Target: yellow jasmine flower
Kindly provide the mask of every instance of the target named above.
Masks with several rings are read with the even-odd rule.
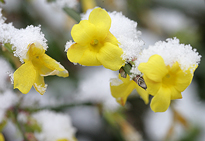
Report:
[[[90,14],[88,20],[83,20],[78,24],[74,25],[71,31],[71,36],[72,34],[73,39],[76,43],[74,44],[68,49],[67,54],[68,59],[72,62],[87,66],[98,66],[103,65],[104,67],[115,71],[120,69],[124,64],[125,60],[122,60],[121,55],[123,54],[123,50],[118,46],[119,43],[116,38],[109,30],[111,26],[111,19],[108,13],[104,10],[100,8],[95,8]]]
[[[2,133],[0,133],[0,141],[5,141],[4,137]]]
[[[167,110],[170,104],[170,101],[176,99],[181,99],[182,97],[181,92],[182,92],[189,86],[191,82],[193,77],[193,73],[191,71],[191,66],[188,70],[184,71],[180,68],[180,66],[178,62],[176,62],[171,66],[168,65],[166,66],[163,59],[160,55],[154,55],[149,58],[148,62],[144,63],[140,63],[138,67],[139,70],[144,74],[143,77],[147,86],[147,89],[148,93],[154,96],[151,102],[151,109],[155,112],[163,112]],[[194,71],[196,69],[197,65],[194,67]]]
[[[147,92],[145,91],[147,90],[145,90],[136,84],[138,83],[134,82],[136,81],[130,80],[130,78],[128,74],[126,78],[121,77],[120,73],[119,75],[119,79],[123,82],[122,83],[118,85],[112,85],[114,84],[110,83],[110,88],[112,96],[115,97],[117,102],[123,106],[125,105],[127,98],[131,93],[134,89],[136,89],[138,93],[142,98],[147,105],[149,101],[148,96],[149,96]]]
[[[45,84],[44,80],[44,76],[52,75],[56,75],[62,77],[68,77],[68,73],[66,69],[55,60],[45,54],[45,51],[41,45],[37,43],[33,43],[29,45],[28,46],[28,51],[25,59],[23,59],[24,62],[26,62],[15,71],[13,76],[14,78],[14,89],[17,88],[24,94],[27,94],[30,90],[32,86],[41,94],[43,95],[45,93],[47,85]]]

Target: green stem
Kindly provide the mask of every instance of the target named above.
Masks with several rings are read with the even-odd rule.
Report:
[[[71,17],[77,22],[79,23],[81,19],[80,14],[73,10],[73,9],[66,7],[64,7],[63,10]]]

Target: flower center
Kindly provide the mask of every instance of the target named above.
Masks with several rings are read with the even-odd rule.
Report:
[[[176,79],[174,75],[169,73],[167,74],[166,74],[162,80],[162,82],[163,86],[168,87],[173,86],[175,83]]]
[[[170,78],[170,74],[168,74],[164,77],[169,78]]]
[[[95,46],[100,42],[96,39],[95,39],[93,40],[92,40],[90,44],[93,46]]]

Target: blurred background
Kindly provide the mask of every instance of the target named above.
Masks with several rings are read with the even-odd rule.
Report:
[[[55,0],[5,0],[5,4],[0,4],[0,6],[3,10],[3,15],[7,18],[6,23],[12,22],[16,28],[24,28],[28,25],[41,25],[42,31],[48,41],[48,47],[47,54],[62,64],[69,72],[70,76],[67,78],[61,78],[54,76],[45,77],[45,81],[48,85],[47,92],[42,96],[33,89],[26,95],[23,95],[25,101],[24,105],[28,106],[37,103],[36,107],[45,106],[54,106],[53,110],[60,112],[68,113],[71,117],[73,125],[77,129],[76,138],[80,141],[135,141],[139,140],[152,141],[168,140],[179,141],[205,141],[205,63],[203,57],[205,54],[205,0],[107,0],[70,0],[72,5],[71,9],[78,13],[83,13],[86,9],[98,6],[104,8],[108,11],[116,11],[121,12],[130,19],[138,23],[137,29],[142,32],[141,38],[145,43],[144,47],[146,48],[151,45],[160,40],[164,41],[165,39],[176,37],[180,39],[181,43],[189,44],[194,48],[202,55],[202,59],[198,68],[196,69],[192,83],[182,94],[183,98],[179,100],[175,100],[167,111],[163,113],[154,113],[147,104],[146,106],[135,90],[129,97],[126,105],[122,107],[116,103],[109,90],[109,79],[117,77],[118,73],[101,67],[86,67],[70,63],[66,57],[65,46],[66,42],[72,39],[70,33],[72,26],[77,23],[65,10],[60,4],[56,4]],[[21,64],[10,52],[0,50],[0,55],[6,58],[14,69],[18,68]],[[12,125],[8,124],[3,132],[7,141],[15,141],[19,139],[11,135],[14,131]],[[59,104],[64,106],[58,106]]]

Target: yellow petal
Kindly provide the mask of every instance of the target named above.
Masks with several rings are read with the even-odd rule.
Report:
[[[123,61],[121,57],[121,56],[123,53],[122,49],[117,46],[112,44],[108,42],[106,42],[103,47],[99,50],[99,52],[97,56],[97,59],[101,62],[104,67],[112,70],[115,71],[119,70],[125,63],[124,59]]]
[[[56,61],[45,54],[45,51],[41,45],[37,43],[33,44],[32,44],[29,46],[29,50],[27,54],[27,55],[29,59],[29,61],[31,61],[36,70],[40,74],[45,76],[50,75],[54,75],[58,74],[59,71],[63,71],[65,70],[63,66],[62,66]]]
[[[47,87],[47,85],[45,85],[44,78],[43,76],[40,76],[40,74],[37,74],[36,77],[34,84],[35,85],[33,85],[37,92],[39,92],[42,96],[45,92]]]
[[[138,67],[139,70],[151,80],[155,81],[156,82],[161,82],[163,77],[167,74],[168,71],[165,65],[163,58],[159,55],[154,55],[149,58],[148,62],[144,63],[140,63]]]
[[[35,68],[38,72],[40,75],[45,76],[52,75],[56,75],[64,77],[67,77],[68,75],[68,73],[62,65],[55,60],[48,56],[49,55],[44,54],[40,56],[39,57],[32,60],[32,62]]]
[[[30,61],[26,62],[24,63],[26,64],[24,64],[17,69],[14,73],[14,89],[17,88],[24,94],[27,94],[30,90],[32,86],[33,85],[36,78],[36,71],[34,67]]]
[[[96,33],[96,29],[94,25],[87,20],[82,20],[79,24],[75,24],[72,29],[71,32],[72,37],[74,41],[78,44],[82,45],[83,46],[90,44],[90,43],[97,34]]]
[[[35,60],[35,58],[40,56],[44,54],[45,53],[45,49],[44,51],[43,46],[38,43],[33,43],[29,45],[28,48],[27,56],[31,61],[34,57]]]
[[[170,104],[171,98],[171,92],[169,88],[167,88],[161,87],[157,94],[152,98],[150,106],[153,111],[156,112],[165,112],[168,108]]]
[[[104,40],[106,37],[108,33],[111,26],[111,19],[108,13],[104,10],[100,8],[95,8],[90,14],[89,18],[89,22],[90,22],[95,25],[97,33],[96,38],[97,36],[97,40],[98,39]]]
[[[86,49],[87,51],[88,47],[86,46],[82,46],[76,43],[74,44],[68,49],[67,53],[67,57],[70,61],[71,62],[75,63],[79,63],[79,61],[83,55]]]
[[[106,38],[105,38],[104,42],[109,42],[114,45],[118,46],[119,43],[115,36],[109,31]]]
[[[147,92],[152,95],[154,96],[159,90],[162,85],[162,83],[160,82],[156,82],[151,80],[145,75],[143,75],[144,80],[147,86]]]
[[[117,102],[122,105],[125,105],[127,98],[131,93],[136,86],[137,85],[132,79],[131,81],[129,77],[123,78],[120,76],[119,77],[123,82],[123,83],[117,86],[113,85],[110,82],[110,88],[112,96],[116,98]]]
[[[140,87],[141,86],[136,85],[136,87],[135,87],[137,91],[137,92],[144,101],[146,105],[147,104],[149,103],[149,95],[147,91]]]
[[[67,55],[68,59],[72,62],[82,64],[80,65],[91,66],[96,66],[103,65],[98,61],[97,56],[97,50],[91,46],[90,45],[86,46],[83,46],[76,44],[72,45],[68,50]]]
[[[180,69],[176,74],[175,87],[177,90],[181,92],[185,90],[190,84],[193,78],[193,74],[191,74],[189,70],[185,72],[184,72]]]
[[[173,86],[169,87],[169,88],[171,92],[171,100],[177,99],[181,99],[182,97],[181,92],[177,90],[174,86]]]
[[[43,55],[42,55],[41,59],[45,67],[46,67],[51,70],[53,71],[48,75],[56,75],[62,77],[68,77],[68,75],[69,75],[67,70],[58,62],[47,55],[45,54]]]
[[[80,59],[78,63],[82,65],[89,66],[97,66],[102,65],[100,61],[99,61],[97,57],[99,48],[101,47],[99,46],[93,47],[90,45],[88,45],[86,51],[85,49],[84,53]]]

